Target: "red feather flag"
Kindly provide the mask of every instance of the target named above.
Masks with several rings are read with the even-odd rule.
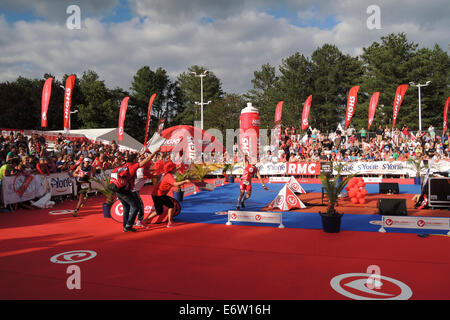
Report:
[[[146,145],[148,136],[149,125],[151,120],[151,111],[154,99],[155,99],[156,95],[156,93],[154,93],[151,97],[149,103],[148,112],[146,128],[145,135],[144,145]]]
[[[122,101],[120,108],[119,119],[119,124],[118,141],[122,141],[123,140],[124,130],[124,125],[128,104],[129,97],[125,97]]]
[[[45,83],[44,84],[42,93],[41,110],[41,127],[47,127],[47,117],[48,107],[50,99],[52,87],[52,84],[53,78],[49,77],[51,78],[46,79]]]
[[[398,87],[396,91],[394,102],[393,113],[393,128],[395,125],[396,121],[400,108],[401,104],[405,94],[408,87],[408,85],[404,84],[399,86]]]
[[[75,75],[70,75],[66,80],[65,92],[64,99],[64,131],[67,132],[70,130],[70,115],[71,101],[73,92],[73,88],[75,83]]]
[[[450,101],[450,97],[448,97],[445,104],[444,110],[444,114],[443,129],[443,135],[446,132],[447,128],[447,118],[449,107]]]
[[[311,106],[312,99],[312,95],[310,95],[306,100],[303,107],[302,116],[302,130],[306,130],[308,127],[309,126],[308,119]]]
[[[369,106],[368,119],[368,129],[370,129],[370,127],[372,124],[377,106],[378,104],[380,92],[375,92],[372,96],[370,100]]]
[[[280,101],[277,105],[276,107],[275,116],[275,124],[281,121],[282,117],[282,110],[284,101]]]
[[[357,100],[357,94],[360,87],[361,86],[355,86],[351,88],[351,89],[348,96],[347,106],[346,117],[346,129],[349,126],[355,112]]]

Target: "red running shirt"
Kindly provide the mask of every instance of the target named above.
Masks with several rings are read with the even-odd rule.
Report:
[[[254,174],[257,170],[256,167],[250,164],[245,168],[244,167],[243,173],[241,177],[241,180],[250,182],[251,184],[251,179]]]

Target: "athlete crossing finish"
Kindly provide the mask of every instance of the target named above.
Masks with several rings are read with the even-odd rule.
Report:
[[[203,315],[209,318],[214,314],[219,313],[225,315],[271,315],[271,305],[253,305],[249,304],[233,305],[229,305],[227,304],[223,305],[223,308],[218,308],[203,306],[195,306],[187,304],[184,306],[180,307],[178,314],[183,315]]]

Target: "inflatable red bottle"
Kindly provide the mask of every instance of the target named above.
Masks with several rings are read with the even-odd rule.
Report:
[[[259,136],[260,120],[259,113],[258,109],[249,102],[246,107],[241,111],[240,122],[240,147],[243,152],[251,157],[259,157]]]

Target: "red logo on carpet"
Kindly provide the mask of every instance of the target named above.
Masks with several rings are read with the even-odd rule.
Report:
[[[65,252],[52,256],[50,259],[51,262],[61,264],[72,264],[86,261],[94,258],[97,254],[95,251],[89,250],[77,250],[73,251]]]
[[[380,275],[377,275],[375,281],[375,285],[368,285],[369,283],[373,283],[373,277],[376,275],[369,273],[349,273],[340,275],[339,275],[331,279],[330,284],[333,289],[340,294],[355,300],[408,300],[412,295],[412,291],[408,285],[398,280],[388,277]]]

